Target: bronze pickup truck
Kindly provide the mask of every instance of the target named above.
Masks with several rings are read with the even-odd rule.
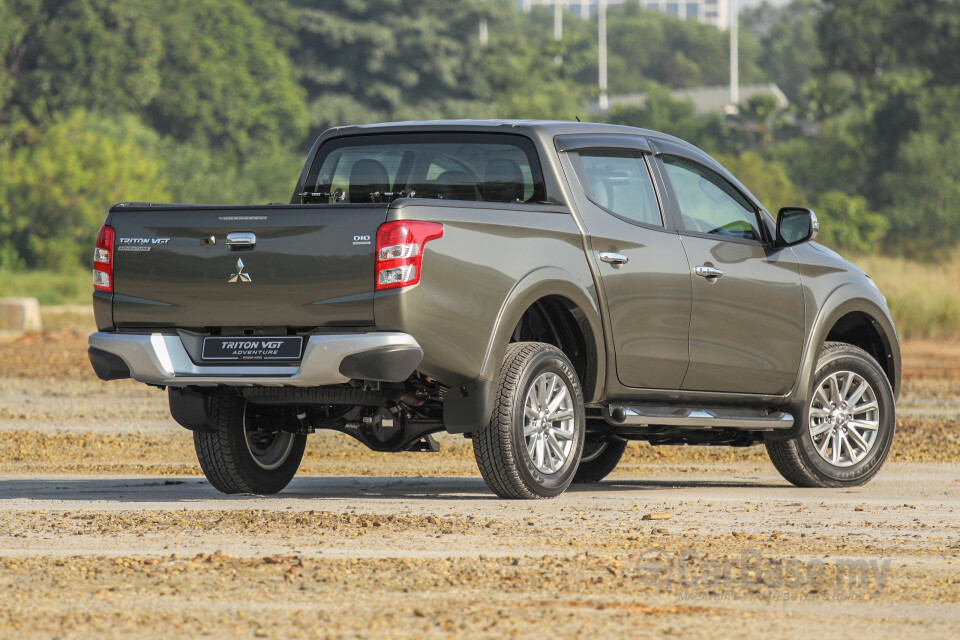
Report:
[[[773,218],[739,181],[704,152],[669,135],[626,127],[573,122],[449,121],[339,127],[322,134],[310,152],[289,204],[238,206],[126,203],[112,206],[97,240],[94,263],[96,332],[89,339],[91,365],[102,380],[129,378],[167,390],[173,419],[193,432],[197,456],[209,482],[223,492],[273,493],[286,486],[298,470],[307,435],[320,428],[340,431],[379,451],[437,450],[432,434],[442,430],[471,438],[480,472],[495,494],[513,498],[556,497],[573,482],[599,481],[614,469],[630,439],[661,445],[764,445],[784,478],[801,487],[840,487],[864,483],[877,473],[891,448],[900,375],[899,342],[884,298],[867,274],[814,241],[819,223],[810,209],[784,208]]]

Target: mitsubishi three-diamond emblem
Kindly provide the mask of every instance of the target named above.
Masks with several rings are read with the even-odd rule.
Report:
[[[227,283],[242,282],[252,282],[251,276],[243,272],[244,264],[241,259],[238,259],[236,263],[236,273],[232,274]]]

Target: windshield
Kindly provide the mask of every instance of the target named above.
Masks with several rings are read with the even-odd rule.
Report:
[[[467,133],[419,133],[345,137],[332,140],[321,147],[311,169],[303,197],[305,201],[359,203],[388,202],[400,197],[408,197],[510,203],[540,203],[546,200],[543,176],[533,143],[525,137],[507,134]]]

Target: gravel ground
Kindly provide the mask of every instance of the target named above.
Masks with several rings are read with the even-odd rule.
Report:
[[[781,481],[761,449],[655,448],[634,443],[609,482],[573,489],[556,500],[531,503],[495,500],[478,477],[468,440],[442,436],[440,453],[375,454],[337,433],[312,436],[301,474],[279,497],[220,496],[200,477],[189,435],[168,419],[164,393],[131,383],[94,381],[85,357],[85,331],[68,328],[0,343],[0,637],[364,637],[516,637],[547,633],[556,637],[641,637],[647,633],[683,637],[850,637],[953,638],[960,632],[960,344],[916,343],[905,346],[905,376],[894,452],[884,471],[866,487],[840,491],[798,490]]]

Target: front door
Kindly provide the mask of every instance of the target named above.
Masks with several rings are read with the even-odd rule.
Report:
[[[791,389],[797,377],[804,341],[804,304],[798,262],[792,250],[772,248],[761,228],[758,209],[737,188],[716,172],[690,159],[664,154],[661,158],[679,209],[680,236],[693,274],[693,301],[689,335],[690,364],[681,389],[693,391],[730,392],[782,395]]]

